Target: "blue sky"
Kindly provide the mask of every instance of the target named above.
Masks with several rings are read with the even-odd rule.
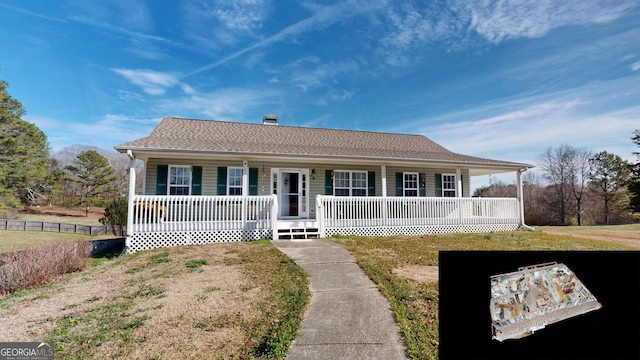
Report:
[[[146,136],[164,116],[260,123],[264,112],[276,112],[282,125],[304,126],[423,134],[455,152],[482,157],[532,163],[548,147],[564,143],[612,152],[634,161],[631,131],[640,128],[640,3],[636,1],[390,1],[300,2],[257,0],[215,1],[205,0],[23,1],[1,0],[0,5],[0,77],[10,83],[9,93],[22,102],[28,113],[25,119],[35,123],[46,133],[54,151],[71,144],[87,144],[109,149],[120,143]],[[474,187],[485,183],[487,178],[475,180]]]

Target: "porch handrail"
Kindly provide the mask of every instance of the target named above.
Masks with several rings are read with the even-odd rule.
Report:
[[[237,230],[267,230],[277,228],[274,216],[277,212],[277,200],[275,195],[263,196],[177,196],[155,195],[134,195],[133,200],[133,233],[140,232],[210,231]]]
[[[325,236],[328,228],[396,227],[417,226],[519,224],[518,199],[514,198],[459,198],[437,197],[339,197],[327,195],[318,195],[316,201],[316,210],[321,236]]]

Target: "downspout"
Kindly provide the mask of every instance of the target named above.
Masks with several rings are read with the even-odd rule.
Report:
[[[131,250],[131,244],[133,233],[134,206],[135,186],[136,182],[135,165],[135,158],[131,150],[127,150],[127,155],[130,159],[129,180],[128,204],[127,219],[127,233],[125,243],[125,249]]]
[[[517,170],[517,191],[519,219],[520,219],[519,229],[523,229],[531,231],[536,231],[535,229],[525,224],[524,215],[524,198],[523,187],[521,175],[529,169],[527,168]]]

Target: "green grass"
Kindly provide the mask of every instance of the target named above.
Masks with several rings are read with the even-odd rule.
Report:
[[[185,266],[190,269],[193,269],[201,267],[199,266],[207,265],[207,261],[203,259],[195,259],[185,262]]]
[[[533,232],[501,232],[484,234],[462,234],[421,236],[369,237],[359,237],[332,239],[346,248],[356,257],[358,263],[374,282],[378,284],[390,303],[405,340],[408,354],[412,359],[438,359],[438,283],[420,283],[394,276],[391,270],[407,265],[438,266],[438,252],[442,250],[631,250],[636,248],[609,242]]]
[[[168,257],[169,253],[165,251],[160,253],[152,255],[150,258],[150,264],[157,264],[167,262],[171,262],[172,260]]]
[[[22,250],[49,244],[68,241],[87,240],[92,240],[108,238],[113,238],[113,235],[103,235],[97,236],[80,234],[68,233],[47,232],[33,231],[8,231],[0,230],[0,253]]]

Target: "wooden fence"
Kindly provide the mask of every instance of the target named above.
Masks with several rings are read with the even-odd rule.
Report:
[[[118,235],[126,233],[126,226],[87,225],[36,221],[10,220],[0,219],[0,230],[17,231],[35,231],[52,232],[73,233],[89,235],[104,235],[108,233],[113,233]]]

